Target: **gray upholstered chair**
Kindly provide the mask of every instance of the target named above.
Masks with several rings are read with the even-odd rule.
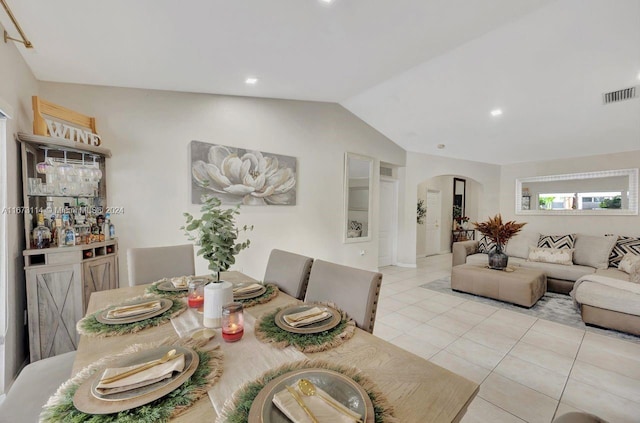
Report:
[[[278,286],[279,289],[288,294],[301,300],[305,297],[306,291],[313,260],[312,258],[281,250],[275,249],[271,251],[264,277],[264,283],[272,283]]]
[[[305,302],[312,302],[317,301],[334,303],[354,319],[358,327],[372,333],[374,327],[376,312],[382,277],[381,273],[368,271],[319,260],[315,260],[312,267],[306,295]]]
[[[34,362],[26,366],[20,373],[8,392],[5,399],[0,405],[0,423],[37,422],[42,408],[48,400],[57,390],[60,385],[71,377],[72,367],[77,353],[73,351]]]
[[[195,271],[194,252],[192,244],[186,244],[173,246],[141,248],[131,248],[127,249],[128,270],[129,286],[135,286],[150,283],[166,277],[172,277],[194,275]]]
[[[553,420],[553,423],[607,423],[606,421],[594,415],[586,413],[580,412],[570,412],[558,417]]]

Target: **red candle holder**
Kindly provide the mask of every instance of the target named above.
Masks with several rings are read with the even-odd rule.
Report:
[[[243,337],[244,331],[243,306],[242,303],[230,303],[222,307],[222,337],[227,342],[235,342],[239,340]]]
[[[204,282],[200,280],[191,280],[189,283],[189,287],[187,299],[188,305],[191,308],[201,309],[204,304]]]

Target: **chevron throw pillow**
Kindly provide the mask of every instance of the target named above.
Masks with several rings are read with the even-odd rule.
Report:
[[[540,235],[537,247],[542,248],[565,249],[573,249],[575,244],[575,234],[568,234],[564,235]]]
[[[609,260],[609,266],[611,267],[618,268],[620,262],[627,253],[631,253],[636,255],[640,255],[640,238],[621,236],[619,236],[617,241],[610,255]]]
[[[478,251],[480,253],[486,253],[488,254],[491,250],[495,248],[495,243],[490,240],[485,236],[484,236],[479,240]]]

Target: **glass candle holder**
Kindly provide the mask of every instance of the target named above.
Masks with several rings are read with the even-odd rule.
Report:
[[[204,281],[196,279],[189,281],[188,288],[188,292],[187,301],[189,307],[198,309],[202,309],[204,302]]]
[[[243,304],[234,302],[227,304],[222,307],[222,337],[227,342],[235,342],[239,340],[243,337],[244,331]]]

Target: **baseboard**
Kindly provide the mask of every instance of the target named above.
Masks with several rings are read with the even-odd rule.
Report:
[[[410,268],[416,268],[417,266],[416,264],[412,264],[404,263],[397,262],[395,265],[399,267]]]

